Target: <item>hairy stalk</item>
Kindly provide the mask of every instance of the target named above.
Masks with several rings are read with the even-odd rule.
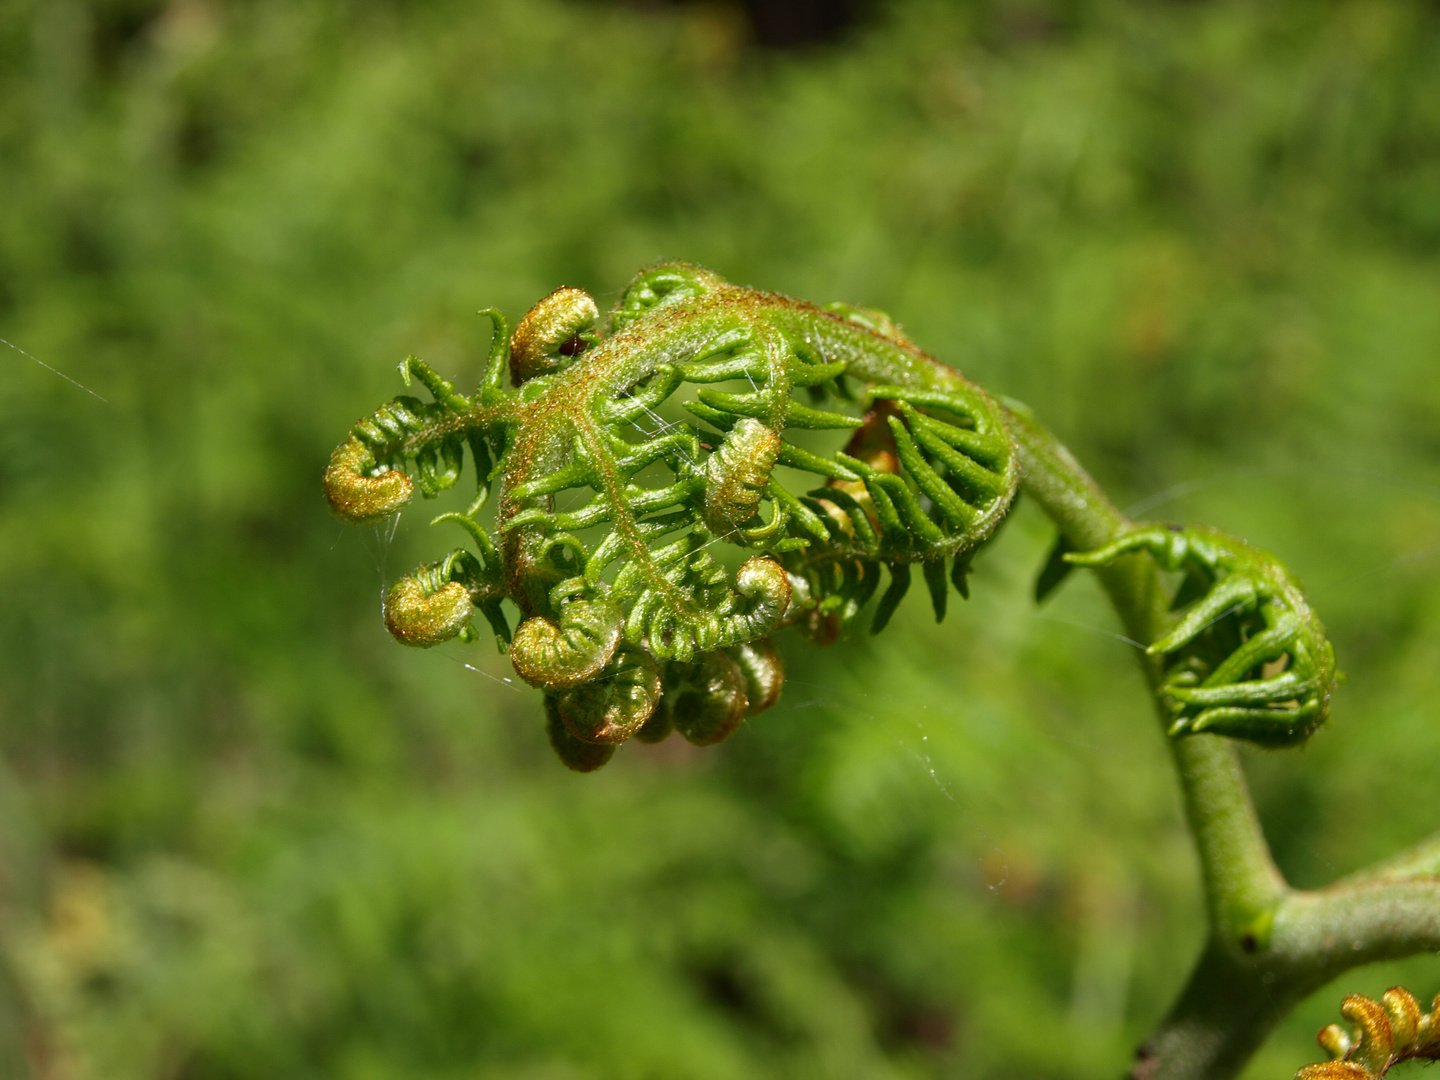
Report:
[[[1402,855],[1320,891],[1291,890],[1273,864],[1233,745],[1214,734],[1168,740],[1183,792],[1188,823],[1195,840],[1207,898],[1209,936],[1189,980],[1169,1015],[1140,1050],[1131,1080],[1222,1080],[1237,1075],[1274,1026],[1301,1000],[1349,968],[1440,947],[1440,837],[1434,837]],[[1100,548],[1131,527],[1074,459],[1021,405],[1009,409],[1022,461],[1022,489],[1045,510],[1074,549]],[[1101,569],[1103,585],[1129,636],[1153,642],[1168,626],[1170,604],[1152,559],[1134,556]],[[1161,671],[1154,657],[1140,656],[1153,690],[1161,686]]]
[[[498,311],[487,374],[470,397],[414,357],[400,365],[406,385],[419,380],[433,400],[401,395],[357,423],[333,453],[324,484],[332,508],[349,521],[376,521],[456,485],[468,455],[477,483],[469,508],[434,519],[459,526],[470,542],[395,583],[385,598],[385,624],[400,642],[422,647],[479,637],[471,621],[478,610],[523,679],[543,692],[548,737],[563,763],[580,772],[603,767],[620,743],[679,735],[700,746],[719,742],[779,698],[784,672],[769,636],[789,627],[824,645],[855,626],[876,597],[871,632],[883,630],[919,570],[938,621],[952,589],[967,598],[969,564],[1024,489],[1054,521],[1061,534],[1035,590],[1042,598],[1079,565],[1096,571],[1139,655],[1175,765],[1202,870],[1210,934],[1188,985],[1133,1069],[1135,1080],[1222,1080],[1235,1074],[1292,1004],[1350,966],[1440,947],[1440,835],[1371,870],[1311,893],[1290,889],[1272,861],[1231,739],[1272,747],[1299,745],[1325,722],[1336,679],[1334,649],[1298,582],[1276,557],[1213,529],[1128,522],[1063,446],[1018,402],[1002,403],[922,351],[884,313],[842,304],[818,306],[734,285],[699,267],[664,262],[635,277],[603,324],[594,299],[578,289],[560,289],[534,307],[511,333]]]

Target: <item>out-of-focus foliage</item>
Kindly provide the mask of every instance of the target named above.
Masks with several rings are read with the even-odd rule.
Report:
[[[1249,757],[1269,835],[1296,883],[1313,886],[1432,831],[1440,715],[1440,10],[1420,1],[891,3],[847,42],[794,56],[755,53],[730,9],[525,0],[420,4],[326,0],[8,0],[0,5],[0,335],[104,396],[104,402],[0,345],[0,931],[0,1040],[49,1078],[272,1078],[1113,1077],[1182,981],[1201,933],[1196,880],[1162,745],[1129,655],[1087,581],[1037,611],[1027,597],[1049,537],[1023,509],[977,565],[972,599],[937,629],[914,603],[884,636],[819,651],[781,639],[790,674],[784,702],[718,750],[638,749],[590,778],[554,766],[535,699],[510,688],[504,658],[460,644],[421,654],[393,646],[378,617],[384,583],[420,560],[424,526],[352,531],[329,517],[317,482],[338,432],[397,388],[393,364],[410,351],[466,382],[478,373],[491,303],[517,315],[561,283],[608,296],[649,260],[680,256],[769,289],[889,308],[920,343],[990,388],[1028,400],[1117,493],[1158,516],[1207,521],[1277,552],[1303,575],[1349,675],[1330,724],[1304,751]],[[1289,1075],[1334,1007],[1329,990],[1283,1027],[1246,1076]],[[1433,958],[1348,976],[1343,992],[1440,982]]]

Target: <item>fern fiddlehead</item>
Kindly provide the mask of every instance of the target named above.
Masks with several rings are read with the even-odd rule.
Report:
[[[510,335],[496,311],[494,343],[482,387],[469,398],[414,357],[401,364],[402,378],[427,386],[433,401],[401,396],[360,422],[333,455],[325,480],[331,507],[350,521],[382,520],[419,492],[431,498],[458,482],[467,445],[478,477],[470,508],[436,519],[461,525],[475,544],[396,583],[386,600],[386,625],[402,643],[425,646],[473,632],[471,607],[483,613],[522,678],[546,692],[552,743],[571,767],[592,769],[609,757],[603,750],[633,736],[654,740],[673,730],[702,745],[718,741],[778,698],[784,672],[767,636],[791,624],[826,642],[853,626],[888,574],[873,626],[881,629],[905,594],[918,562],[938,616],[944,614],[949,579],[964,594],[970,557],[1005,515],[1015,494],[1018,464],[999,408],[981,389],[923,353],[884,314],[838,304],[825,308],[734,285],[691,265],[666,262],[642,272],[625,291],[602,331],[596,303],[579,289],[560,289],[532,309]],[[492,487],[499,487],[492,526],[481,521]],[[502,600],[519,610],[513,638]]]
[[[382,520],[419,492],[430,498],[458,483],[468,446],[478,482],[470,507],[435,519],[460,525],[474,543],[396,583],[386,599],[385,624],[401,642],[427,647],[458,635],[473,639],[472,608],[484,616],[521,678],[545,692],[552,744],[568,765],[585,771],[604,763],[614,745],[634,736],[650,742],[674,731],[700,745],[717,742],[778,698],[784,675],[768,635],[790,625],[823,644],[852,629],[877,593],[872,631],[882,630],[908,591],[918,564],[937,619],[944,616],[950,588],[967,597],[970,559],[1010,509],[1018,483],[1018,458],[1005,413],[983,390],[923,352],[882,312],[838,304],[821,307],[733,284],[683,262],[643,270],[623,292],[604,326],[591,296],[565,287],[536,304],[510,335],[498,311],[489,362],[479,390],[468,397],[413,356],[399,366],[403,379],[424,384],[432,401],[401,395],[358,424],[333,454],[324,482],[332,508],[350,521]],[[1175,628],[1149,650],[1167,663],[1162,698],[1172,714],[1171,735],[1211,732],[1277,745],[1301,741],[1324,720],[1334,676],[1333,652],[1293,578],[1275,559],[1213,531],[1138,527],[1100,550],[1066,556],[1069,564],[1100,566],[1140,550],[1184,575]],[[493,487],[499,487],[491,525],[481,522]],[[513,635],[503,603],[519,611]]]

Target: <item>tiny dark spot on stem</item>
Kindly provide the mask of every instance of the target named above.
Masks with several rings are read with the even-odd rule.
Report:
[[[572,336],[560,345],[558,351],[563,355],[569,357],[577,356],[587,348],[588,343],[577,334]]]

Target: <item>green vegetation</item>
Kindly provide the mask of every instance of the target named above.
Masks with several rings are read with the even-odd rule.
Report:
[[[484,367],[490,304],[515,317],[559,284],[605,293],[656,257],[684,257],[769,289],[885,307],[920,344],[983,385],[1030,402],[1136,515],[1205,521],[1285,556],[1324,619],[1349,682],[1304,752],[1244,754],[1278,863],[1296,885],[1319,885],[1427,835],[1440,731],[1440,14],[1422,2],[1276,3],[895,5],[845,45],[794,57],[753,53],[722,6],[632,9],[596,3],[387,4],[13,1],[0,7],[0,335],[99,393],[103,402],[1,346],[0,572],[3,576],[0,1037],[48,1076],[442,1078],[858,1076],[1112,1077],[1173,998],[1202,941],[1198,878],[1166,757],[1130,654],[1093,583],[1078,579],[1039,610],[1027,599],[1051,536],[1033,507],[1021,505],[942,628],[912,602],[884,635],[818,651],[783,641],[786,695],[716,750],[632,747],[590,778],[554,767],[534,695],[513,690],[508,661],[483,649],[395,649],[377,616],[386,585],[435,551],[419,514],[394,533],[340,526],[316,491],[336,434],[393,391],[394,363],[412,351],[470,387]],[[1300,1007],[1245,1076],[1290,1076],[1344,993],[1437,985],[1433,957],[1355,972]]]

